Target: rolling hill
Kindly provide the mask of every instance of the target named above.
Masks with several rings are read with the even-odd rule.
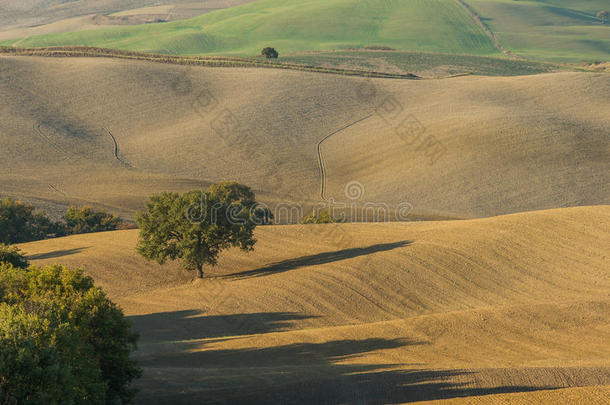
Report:
[[[53,58],[0,56],[0,95],[5,102],[0,105],[0,156],[6,169],[0,179],[2,195],[25,199],[48,209],[62,209],[69,204],[99,205],[131,219],[150,194],[161,191],[196,189],[221,180],[236,180],[253,187],[261,200],[275,207],[284,202],[306,214],[319,201],[385,205],[390,212],[404,203],[411,204],[416,218],[468,218],[558,207],[607,204],[610,195],[609,102],[610,76],[602,73],[557,73],[520,77],[463,77],[441,80],[371,79],[272,69],[194,67],[101,58]],[[358,199],[344,195],[348,183],[362,188]]]
[[[597,11],[610,9],[609,1],[601,0],[575,1],[567,0],[540,0],[526,1],[498,0],[466,0],[474,7],[498,38],[504,47],[526,58],[578,62],[585,60],[610,61],[610,24],[601,24],[596,15]]]
[[[30,0],[18,2],[10,0],[0,0],[0,38],[3,31],[16,30],[20,28],[27,32],[27,28],[52,29],[54,25],[56,29],[61,29],[60,25],[78,20],[85,21],[82,17],[103,16],[112,15],[116,16],[154,14],[168,20],[183,19],[214,10],[245,3],[250,0],[206,0],[195,2],[188,0],[53,0]]]
[[[604,403],[610,399],[610,348],[606,342],[610,327],[610,261],[607,248],[610,242],[610,205],[531,212],[476,220],[408,223],[275,226],[260,227],[255,233],[260,242],[251,254],[233,251],[222,257],[217,268],[208,271],[206,280],[194,281],[176,264],[161,266],[145,262],[133,253],[138,230],[72,236],[20,245],[36,264],[60,262],[73,267],[82,266],[124,309],[142,338],[136,357],[145,370],[138,398],[140,403],[376,403],[396,403],[448,399],[474,403],[558,403]]]
[[[504,52],[527,58],[562,62],[607,61],[610,57],[610,25],[601,24],[594,14],[608,6],[605,0],[576,1],[560,0],[539,1],[485,0],[367,0],[355,2],[348,0],[260,0],[251,3],[216,11],[187,20],[127,27],[37,35],[35,31],[20,34],[16,31],[13,38],[0,35],[0,45],[41,46],[79,45],[187,55],[218,54],[257,55],[264,46],[274,46],[284,55],[305,51],[382,46],[408,51],[477,55],[500,55]]]
[[[19,43],[25,46],[79,45],[180,54],[234,54],[257,55],[264,46],[275,46],[282,54],[304,50],[344,48],[351,46],[383,45],[408,50],[489,55],[499,53],[481,27],[477,25],[465,9],[453,0],[373,1],[325,0],[261,0],[244,5],[221,10],[188,20],[162,24],[48,35],[29,38]]]

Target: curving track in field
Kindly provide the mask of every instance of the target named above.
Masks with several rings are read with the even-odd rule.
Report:
[[[355,125],[375,115],[372,113],[351,123],[337,130],[326,136],[318,142],[316,146],[318,162],[320,174],[320,197],[322,200],[326,200],[327,178],[326,164],[321,148],[323,143],[331,137],[354,125]]]

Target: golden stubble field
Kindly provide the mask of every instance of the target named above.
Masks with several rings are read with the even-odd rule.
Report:
[[[85,269],[121,305],[141,335],[140,347],[135,356],[144,369],[138,403],[309,403],[392,404],[419,401],[447,400],[458,403],[607,403],[610,399],[610,206],[593,206],[529,212],[475,220],[369,224],[267,226],[256,229],[257,249],[249,254],[230,250],[215,269],[208,269],[205,280],[195,281],[176,264],[161,266],[145,262],[134,253],[138,230],[72,236],[20,245],[35,264],[60,263]]]
[[[413,213],[424,218],[472,218],[550,208],[605,204],[610,194],[609,186],[610,76],[603,73],[558,73],[520,77],[466,77],[432,80],[371,79],[269,69],[191,67],[99,58],[4,57],[0,57],[0,136],[3,170],[0,186],[5,195],[26,199],[54,211],[71,204],[92,204],[117,212],[130,219],[152,192],[201,188],[212,182],[231,179],[250,185],[265,203],[316,204],[321,195],[321,164],[324,169],[324,198],[346,203],[345,185],[355,181],[363,185],[364,193],[356,203],[383,203],[392,208],[405,201],[414,207]]]

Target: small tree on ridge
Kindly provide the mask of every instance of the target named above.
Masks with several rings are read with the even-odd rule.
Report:
[[[274,48],[270,47],[265,47],[261,52],[261,54],[267,58],[267,59],[278,58],[279,54]]]

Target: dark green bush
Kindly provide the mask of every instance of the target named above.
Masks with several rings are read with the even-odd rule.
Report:
[[[122,222],[119,217],[108,213],[102,210],[96,210],[90,207],[77,207],[71,206],[66,212],[63,217],[68,234],[78,234],[116,230]]]
[[[13,267],[20,268],[26,268],[30,265],[26,258],[17,247],[0,244],[0,264],[3,263],[11,264]]]
[[[8,404],[104,404],[105,392],[106,388],[89,346],[82,340],[75,325],[48,316],[40,317],[23,303],[12,305],[1,303],[0,308],[0,403]]]
[[[0,402],[11,404],[103,404],[128,403],[133,400],[134,393],[129,384],[140,375],[140,370],[129,356],[136,347],[137,335],[130,330],[130,325],[119,308],[109,300],[100,288],[95,287],[92,279],[79,270],[74,271],[58,265],[39,268],[18,269],[8,264],[0,265]]]
[[[314,211],[309,215],[304,217],[300,222],[303,224],[320,224],[337,223],[342,222],[342,220],[333,216],[329,211],[324,211],[318,212]]]
[[[26,204],[20,201],[14,201],[8,198],[0,202],[0,243],[11,244],[44,239],[50,236],[64,236],[63,226],[59,223],[53,221],[44,214],[36,211],[32,205]]]
[[[261,51],[261,55],[262,55],[269,59],[274,58],[278,58],[279,54],[274,48],[270,47],[266,47]]]

